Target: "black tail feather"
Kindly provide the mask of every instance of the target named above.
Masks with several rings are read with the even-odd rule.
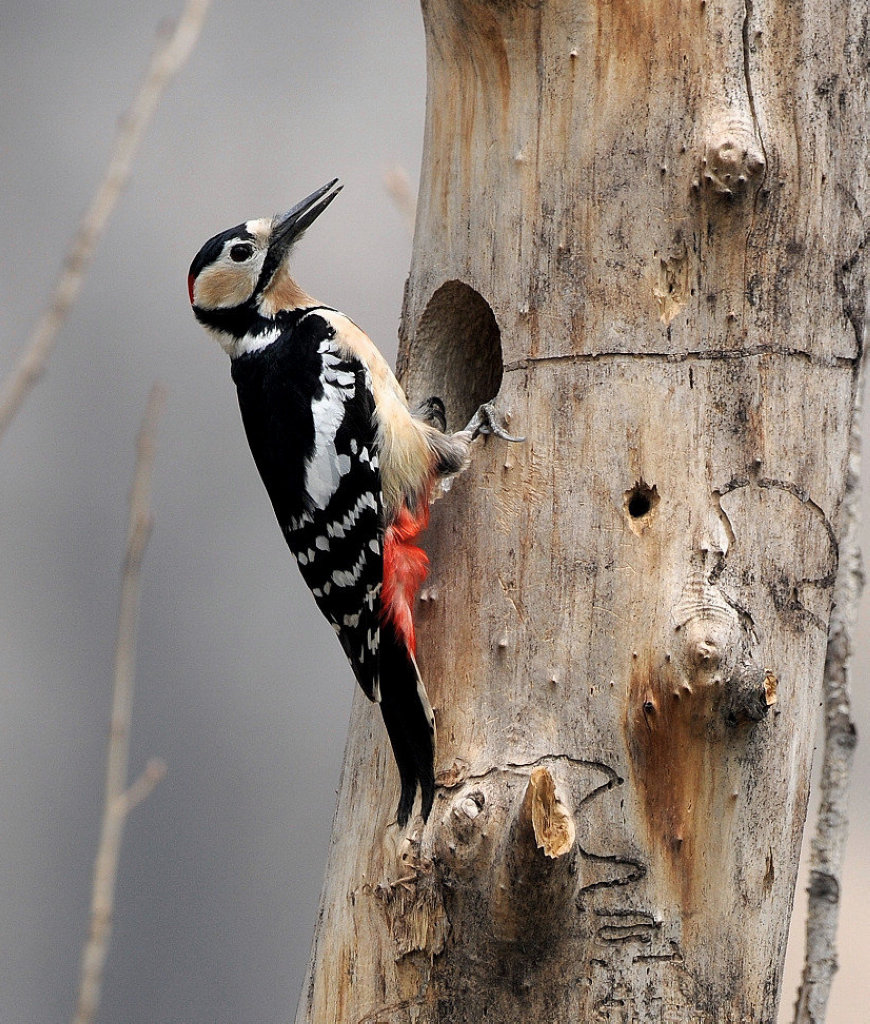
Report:
[[[397,810],[397,820],[400,827],[404,827],[410,818],[418,786],[421,793],[421,814],[426,821],[432,809],[435,792],[434,765],[434,733],[430,723],[428,701],[424,704],[418,689],[418,672],[415,662],[399,639],[390,623],[381,626],[380,660],[381,710],[400,776],[401,794]]]

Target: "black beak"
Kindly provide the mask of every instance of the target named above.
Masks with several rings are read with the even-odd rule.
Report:
[[[273,250],[282,258],[291,246],[326,208],[338,194],[342,187],[336,178],[309,195],[286,213],[277,217],[275,221],[270,242],[269,253],[271,258]]]
[[[263,292],[268,285],[283,262],[293,244],[326,208],[338,194],[342,187],[336,178],[309,195],[285,214],[277,216],[274,220],[269,246],[255,291],[255,296]]]

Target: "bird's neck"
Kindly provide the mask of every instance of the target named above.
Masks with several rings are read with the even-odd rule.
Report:
[[[302,289],[292,277],[286,267],[280,267],[265,289],[259,301],[259,310],[265,317],[272,317],[284,312],[288,312],[312,307],[318,305],[317,301]]]
[[[276,341],[287,331],[295,326],[308,310],[317,306],[316,301],[306,296],[306,304],[295,307],[279,309],[267,315],[256,305],[249,303],[228,309],[206,310],[195,308],[197,319],[217,341],[229,356],[234,359],[266,349]]]

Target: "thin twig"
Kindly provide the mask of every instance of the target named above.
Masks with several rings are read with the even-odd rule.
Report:
[[[137,456],[131,493],[127,539],[124,559],[114,666],[113,701],[107,755],[104,805],[100,837],[94,868],[89,932],[82,958],[78,1004],[73,1024],[93,1024],[99,1006],[103,973],[111,931],[112,910],[119,855],[124,826],[129,811],[151,791],[166,771],[161,761],[151,761],[143,774],[128,789],[126,785],[134,680],[142,556],[152,528],[150,497],[157,423],[165,398],[163,388],[156,384],[151,391],[137,442]]]
[[[416,210],[417,201],[414,194],[408,174],[403,167],[397,165],[384,173],[384,183],[388,193],[393,200],[412,238],[415,230]]]
[[[815,835],[812,841],[804,969],[795,1007],[794,1024],[824,1024],[833,977],[838,968],[836,944],[842,871],[848,832],[848,796],[857,734],[851,714],[850,679],[854,630],[864,579],[859,540],[861,491],[860,486],[862,391],[864,380],[863,362],[859,369],[851,433],[845,496],[842,511],[843,532],[840,547],[840,565],[835,586],[824,675],[824,751],[820,785],[820,801]]]
[[[144,770],[117,800],[117,814],[124,816],[129,815],[133,809],[145,800],[162,780],[167,772],[167,766],[161,758],[150,758]]]
[[[78,227],[51,298],[14,366],[0,385],[0,440],[29,392],[43,373],[59,333],[79,295],[99,241],[129,176],[133,161],[163,93],[173,77],[188,59],[197,41],[211,0],[188,0],[183,13],[171,31],[161,30],[146,76],[131,106],[120,122],[108,167]]]

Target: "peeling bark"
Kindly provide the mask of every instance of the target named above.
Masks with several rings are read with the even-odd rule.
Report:
[[[828,9],[792,0],[540,0],[424,0],[429,79],[424,162],[413,260],[405,300],[399,368],[412,401],[440,394],[455,426],[493,395],[526,444],[481,443],[471,469],[433,510],[429,545],[434,571],[418,607],[421,667],[437,714],[438,793],[431,821],[403,837],[390,817],[396,800],[382,729],[361,699],[355,708],[310,973],[296,1024],[559,1021],[736,1023],[774,1021],[808,791],[815,711],[820,701],[833,590],[841,560],[842,512],[863,322],[867,0]]]

